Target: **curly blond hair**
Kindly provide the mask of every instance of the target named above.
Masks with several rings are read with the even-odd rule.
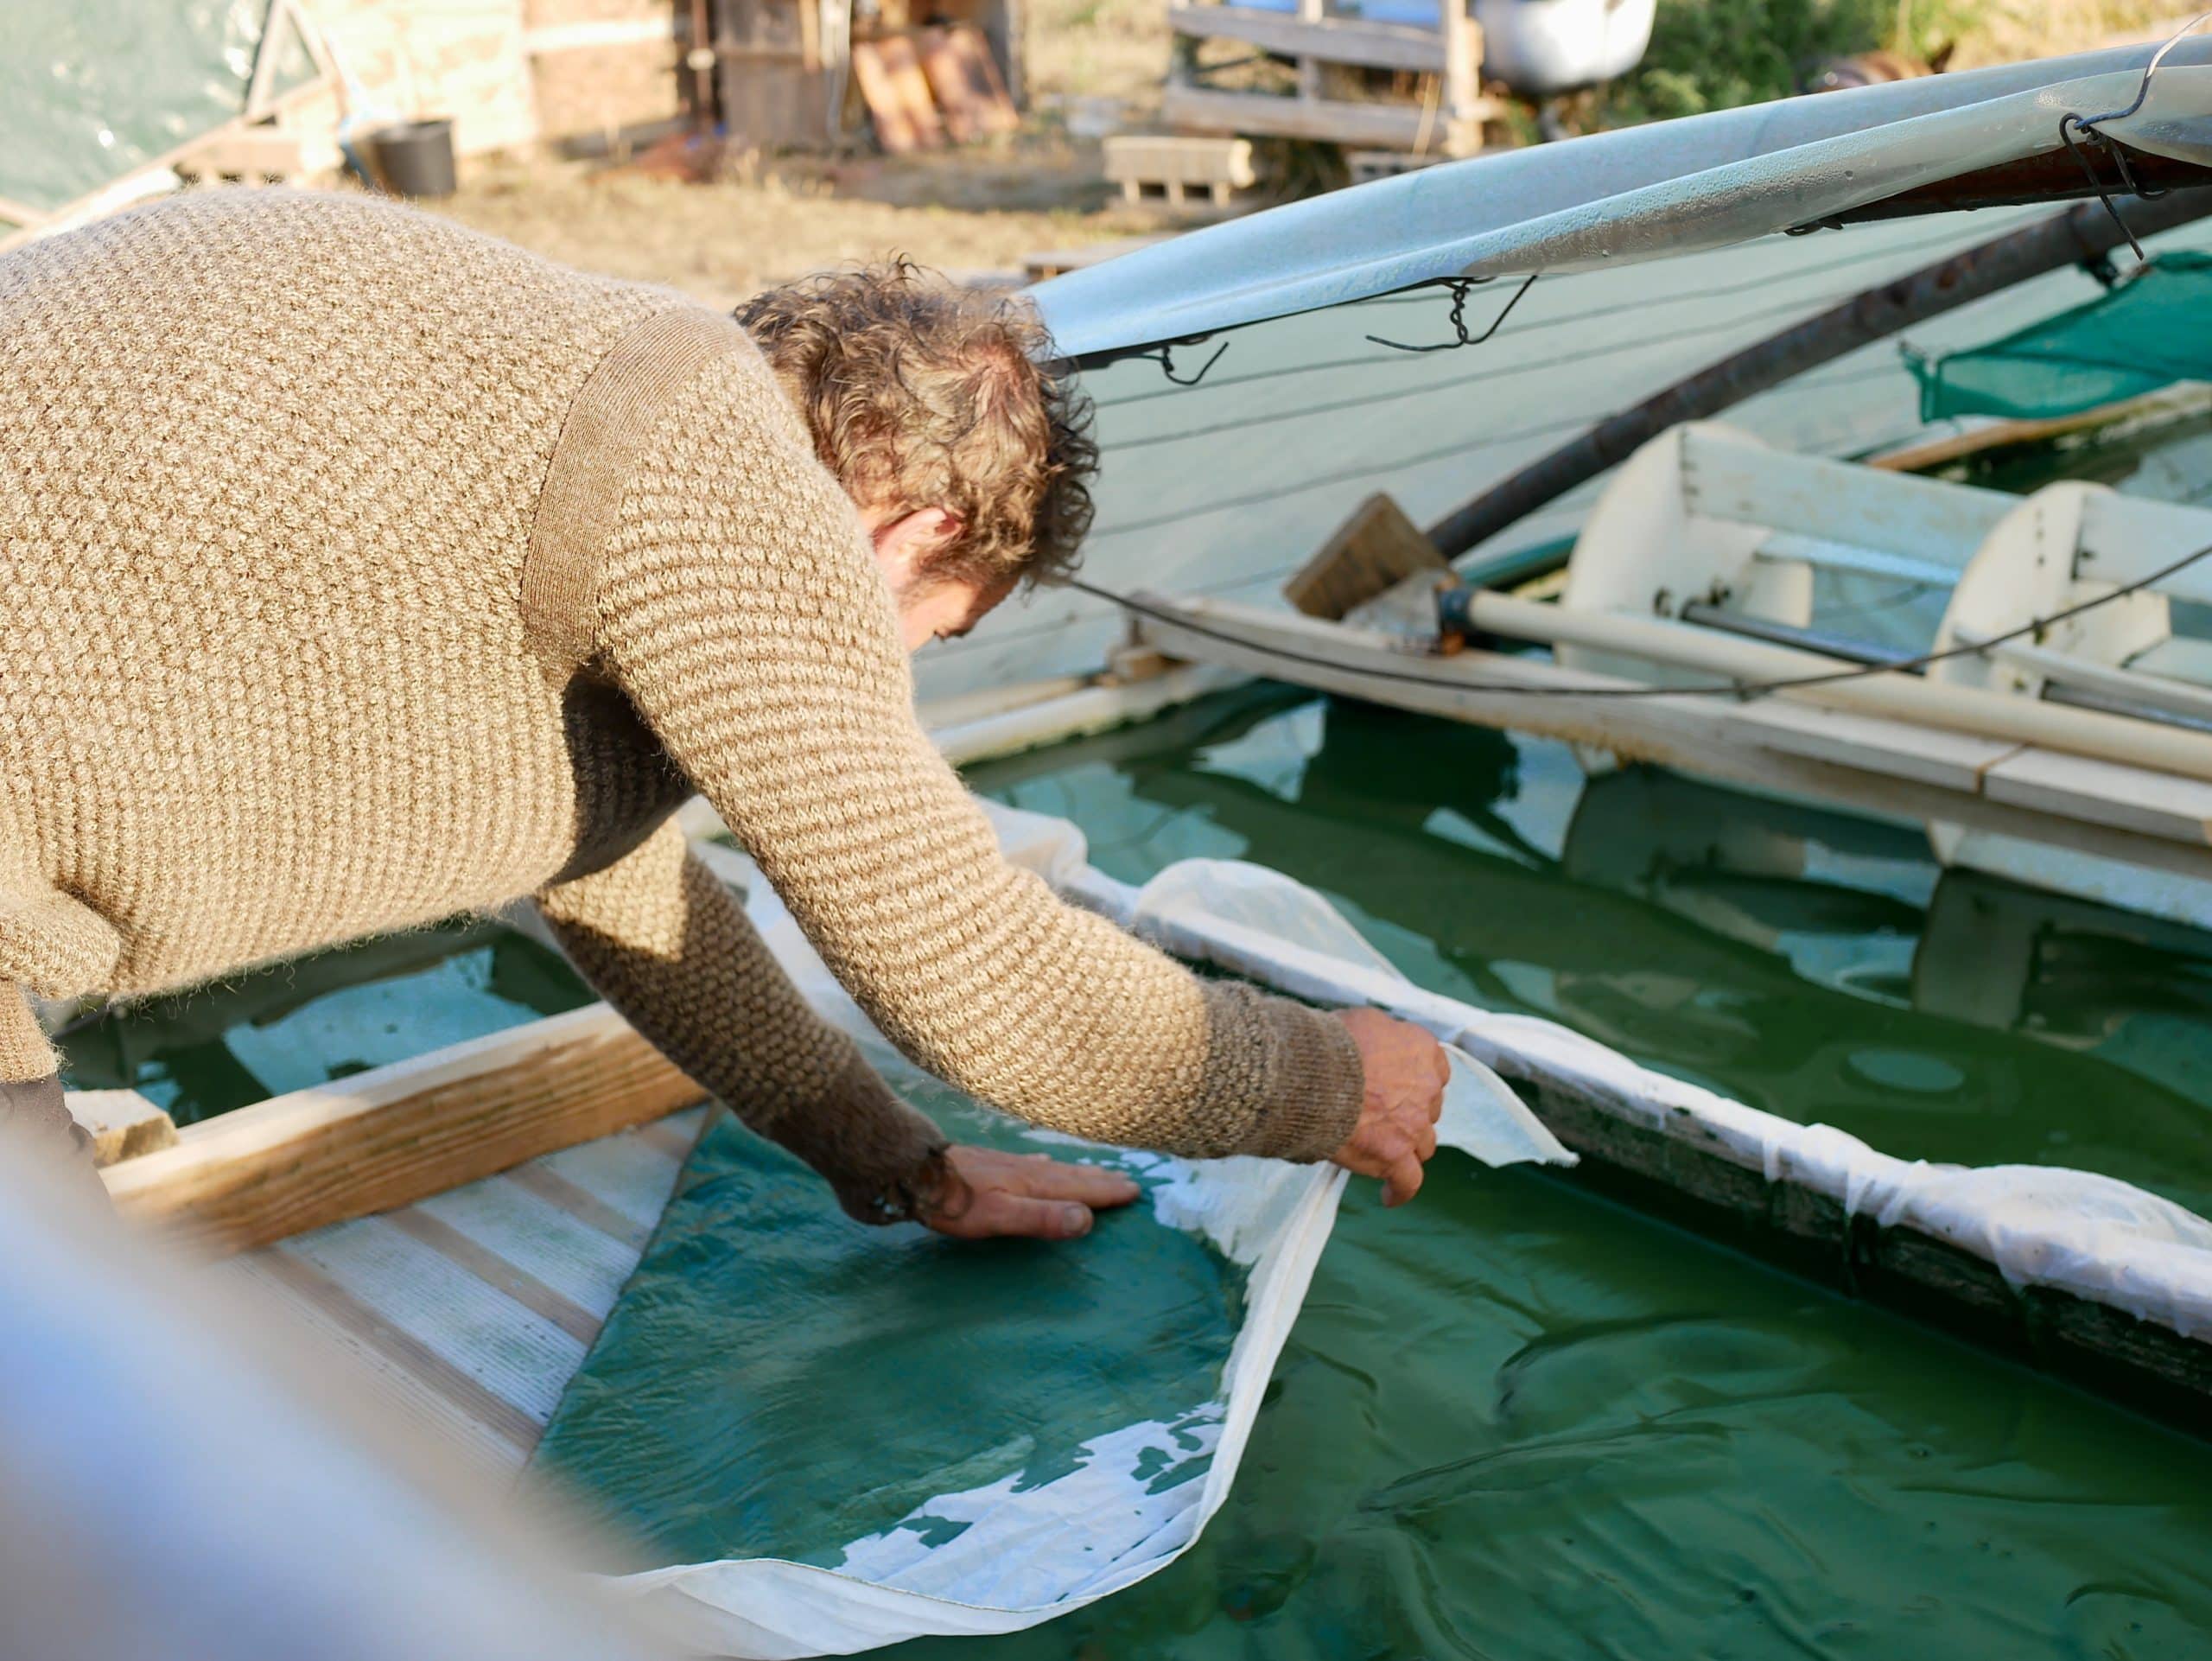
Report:
[[[931,560],[932,571],[975,582],[996,595],[1071,575],[1094,514],[1088,483],[1097,464],[1090,401],[1056,365],[1052,341],[1033,308],[1018,296],[995,296],[956,288],[904,259],[821,274],[766,290],[737,308],[734,315],[759,346],[810,427],[818,455],[863,508],[899,513],[938,506],[962,521],[959,538]]]

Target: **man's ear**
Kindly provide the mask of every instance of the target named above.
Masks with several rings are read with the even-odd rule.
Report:
[[[938,555],[957,540],[963,528],[961,520],[941,507],[929,506],[917,509],[877,525],[872,532],[877,558],[894,594],[906,591]]]

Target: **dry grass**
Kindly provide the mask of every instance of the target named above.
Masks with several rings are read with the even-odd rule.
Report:
[[[1028,68],[1033,92],[1040,99],[1109,99],[1122,101],[1135,112],[1148,113],[1155,108],[1169,67],[1170,43],[1166,0],[1028,0]]]
[[[629,278],[668,283],[723,308],[770,283],[845,262],[901,254],[959,277],[1018,269],[1025,254],[1161,229],[1156,212],[1122,208],[1101,179],[1096,150],[1036,137],[1001,150],[981,148],[930,158],[740,165],[713,183],[692,184],[575,162],[486,159],[465,169],[462,191],[441,206],[455,219],[566,263]]]
[[[1972,27],[1963,33],[1952,64],[1958,69],[2037,57],[2063,55],[2146,38],[2161,38],[2180,28],[2194,13],[2172,11],[2171,0],[1986,0],[1977,10]]]

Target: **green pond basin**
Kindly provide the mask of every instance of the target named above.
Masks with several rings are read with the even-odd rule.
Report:
[[[1483,1169],[1446,1153],[1415,1205],[1388,1212],[1356,1183],[1277,1371],[1230,1499],[1196,1548],[1165,1573],[1090,1610],[995,1644],[918,1643],[892,1653],[1049,1658],[2212,1658],[2212,1446],[1592,1194],[1570,1176]],[[1893,1155],[1961,1161],[2068,1164],[2114,1174],[2202,1210],[2212,1205],[2212,936],[1936,867],[1917,830],[1767,802],[1640,767],[1588,780],[1561,747],[1274,689],[1251,689],[1134,729],[976,769],[980,791],[1081,824],[1096,865],[1131,882],[1190,855],[1259,860],[1322,890],[1416,980],[1477,1004],[1560,1019],[1636,1057],[1779,1114],[1842,1126]],[[399,938],[88,1023],[67,1039],[77,1084],[135,1084],[191,1117],[572,1006],[587,996],[551,952],[482,923]]]

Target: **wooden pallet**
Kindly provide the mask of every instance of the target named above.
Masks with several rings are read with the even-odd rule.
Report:
[[[189,184],[207,186],[228,183],[255,187],[303,182],[333,170],[334,153],[328,143],[315,143],[302,134],[270,126],[233,128],[216,134],[181,156],[174,165],[176,172]]]
[[[1105,177],[1120,185],[1124,200],[1134,204],[1148,197],[1178,207],[1187,205],[1192,193],[1202,192],[1211,207],[1230,207],[1237,191],[1249,188],[1258,182],[1249,141],[1243,138],[1119,134],[1103,140]]]

